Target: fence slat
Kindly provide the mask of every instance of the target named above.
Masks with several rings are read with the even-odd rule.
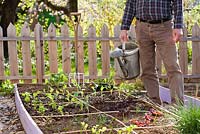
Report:
[[[77,51],[78,53],[78,73],[84,73],[84,52],[83,41],[78,41]],[[83,31],[81,26],[79,24],[78,29],[78,38],[82,38],[83,36]]]
[[[89,76],[93,76],[94,79],[98,78],[97,77],[97,56],[96,45],[96,41],[89,41],[88,44],[88,48],[89,64]],[[89,28],[88,34],[89,38],[95,38],[96,36],[96,31],[93,25],[92,24]]]
[[[35,41],[36,57],[36,73],[37,81],[38,83],[42,83],[43,82],[44,70],[44,59],[43,42],[42,37],[43,39],[43,32],[42,28],[40,24],[36,24],[35,31],[34,29],[35,33],[35,39],[36,43]]]
[[[9,57],[10,71],[10,75],[13,76],[18,76],[19,74],[18,68],[17,49],[17,44],[15,43],[18,43],[14,40],[15,41],[8,41],[8,49]],[[16,37],[16,30],[13,24],[11,23],[10,23],[7,29],[7,33],[8,37]],[[12,80],[13,83],[18,83],[18,80]]]
[[[32,75],[32,71],[31,56],[30,43],[31,42],[27,40],[25,41],[22,40],[22,49],[23,65],[23,76],[30,76]],[[30,37],[30,29],[28,25],[28,23],[24,23],[24,26],[22,27],[21,34],[22,37]],[[33,81],[31,80],[24,80],[24,83],[30,83]]]
[[[58,63],[57,58],[58,60],[57,51],[57,44],[55,40],[50,40],[48,41],[49,51],[49,60],[50,72],[53,73],[57,73],[58,71]],[[56,30],[55,26],[51,23],[48,29],[48,35],[51,39],[51,37],[56,37]]]
[[[188,74],[188,56],[187,49],[188,51],[187,45],[187,41],[183,42],[180,42],[179,54],[180,58],[179,61],[181,69],[183,73],[184,74]],[[184,33],[183,38],[187,38],[187,30],[188,29],[184,28]]]
[[[193,41],[192,44],[192,74],[200,74],[200,59],[199,61],[200,57],[200,42],[197,42]],[[192,37],[199,37],[200,35],[200,29],[198,25],[196,24],[195,24],[192,29]]]
[[[109,41],[103,41],[101,42],[102,44],[102,55],[101,53],[102,61],[102,76],[108,76],[110,72],[110,57],[109,53],[110,49],[110,45]],[[106,38],[109,37],[109,32],[108,27],[104,24],[101,30],[101,36]]]
[[[64,73],[68,73],[68,75],[71,71],[71,65],[70,52],[71,54],[70,44],[69,40],[63,40],[62,43],[62,68]],[[64,24],[61,28],[61,36],[65,38],[69,38],[69,32],[68,28],[66,24]]]
[[[3,49],[4,51],[3,46],[3,42],[4,41],[0,40],[0,76],[4,76],[4,52]],[[0,29],[0,37],[3,37],[3,34],[1,26]]]

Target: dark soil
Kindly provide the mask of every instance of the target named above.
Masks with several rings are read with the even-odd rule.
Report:
[[[43,113],[38,112],[37,108],[35,109],[32,105],[32,101],[28,103],[24,102],[24,97],[21,97],[26,108],[30,114],[39,126],[44,133],[58,133],[70,131],[83,130],[83,127],[80,122],[84,122],[88,125],[87,129],[91,130],[93,128],[98,124],[98,128],[106,127],[111,129],[116,128],[121,128],[124,124],[128,126],[132,124],[131,120],[145,121],[145,115],[149,113],[150,109],[155,109],[156,111],[160,111],[144,101],[143,94],[139,98],[137,94],[133,95],[129,95],[125,93],[121,92],[114,91],[98,92],[87,92],[83,94],[77,90],[72,90],[74,91],[70,91],[75,97],[71,97],[70,99],[65,99],[67,92],[63,91],[52,91],[52,95],[54,92],[58,94],[55,98],[56,103],[63,106],[63,115],[54,109],[49,105],[50,99],[45,97],[47,96],[43,93],[38,96],[39,101],[42,102],[47,110]],[[160,126],[172,124],[175,120],[169,115],[164,113],[162,116],[154,117],[154,120],[147,124],[145,127]],[[164,134],[175,134],[178,132],[173,127],[169,127],[168,129],[164,128],[155,129],[151,128],[152,129],[146,129],[136,130],[139,134],[144,134],[148,133],[149,134],[153,133]],[[21,85],[19,89],[21,93],[28,91],[32,93],[39,90],[48,91],[47,87],[43,85],[38,86],[25,86]],[[107,113],[98,113],[96,112],[109,112]],[[85,114],[83,115],[76,115],[78,114]],[[45,115],[48,117],[41,117]],[[74,98],[77,100],[72,101]],[[73,114],[75,116],[69,116]],[[112,133],[117,133],[113,131]]]

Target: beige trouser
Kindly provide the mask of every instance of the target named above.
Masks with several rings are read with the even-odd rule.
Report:
[[[151,24],[143,22],[137,21],[136,24],[136,39],[139,45],[140,57],[142,72],[141,78],[147,91],[148,96],[152,98],[159,98],[159,83],[156,68],[155,48],[159,53],[162,59],[167,72],[169,86],[171,93],[172,101],[174,101],[178,99],[176,98],[183,100],[183,93],[184,89],[182,72],[181,71],[178,62],[176,46],[172,38],[172,28],[173,24],[172,21],[162,22],[164,23],[158,24]]]

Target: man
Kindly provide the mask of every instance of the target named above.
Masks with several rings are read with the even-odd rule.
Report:
[[[128,42],[127,33],[129,29],[131,24],[134,17],[136,18],[136,39],[139,45],[141,65],[142,69],[142,73],[141,78],[147,91],[147,95],[155,102],[161,104],[161,101],[159,95],[159,85],[158,78],[156,70],[155,52],[155,48],[159,53],[162,59],[168,75],[169,87],[171,91],[172,103],[183,102],[183,93],[184,89],[182,73],[178,64],[177,52],[175,43],[179,41],[182,34],[183,34],[182,30],[183,26],[183,7],[182,0],[127,0],[122,22],[121,29],[120,37],[122,42]]]

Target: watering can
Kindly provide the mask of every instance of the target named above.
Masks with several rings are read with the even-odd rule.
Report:
[[[119,66],[116,66],[117,74],[118,74],[120,78],[127,80],[133,79],[140,75],[140,70],[139,53],[139,49],[135,42],[129,42],[125,43],[121,43],[123,44],[121,45],[116,48],[110,53],[110,57],[118,59],[117,60],[117,62]]]

